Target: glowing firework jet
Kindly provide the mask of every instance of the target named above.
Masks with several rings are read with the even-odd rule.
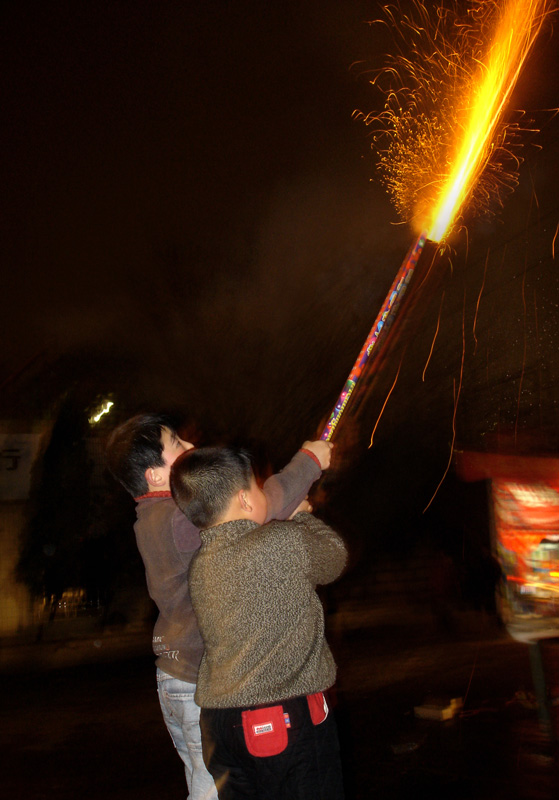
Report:
[[[476,201],[479,209],[491,210],[491,202],[500,201],[500,191],[515,184],[515,173],[504,168],[504,162],[512,157],[511,146],[516,128],[503,120],[503,113],[530,50],[549,11],[547,0],[505,0],[501,3],[485,2],[472,5],[467,19],[460,20],[443,9],[438,9],[436,24],[431,23],[424,5],[416,3],[419,20],[400,14],[397,24],[393,6],[385,8],[389,25],[396,28],[416,58],[414,62],[404,55],[394,57],[391,64],[373,82],[378,84],[388,76],[385,109],[380,115],[361,115],[366,124],[377,123],[380,129],[374,145],[380,153],[380,167],[384,181],[400,214],[412,222],[422,232],[404,262],[351,372],[321,436],[325,441],[331,438],[383,327],[388,328],[410,281],[426,240],[438,242],[444,239],[455,224],[466,202]],[[389,143],[383,152],[377,143],[387,137]],[[485,42],[489,25],[493,33]],[[449,26],[454,36],[444,35]]]
[[[379,115],[356,112],[354,116],[375,127],[373,147],[378,154],[380,175],[401,218],[412,223],[417,232],[427,231],[428,238],[438,242],[447,237],[467,203],[469,211],[493,213],[494,207],[502,205],[502,192],[513,189],[517,181],[519,124],[505,120],[503,113],[528,55],[545,19],[550,13],[548,0],[487,0],[478,4],[471,3],[467,14],[461,18],[449,9],[439,8],[433,21],[420,1],[413,4],[414,15],[394,15],[398,9],[387,7],[385,24],[392,33],[397,33],[403,50],[390,58],[389,65],[378,73],[372,82],[385,94],[385,108]]]
[[[443,239],[488,163],[495,145],[496,134],[503,129],[503,113],[527,56],[540,30],[545,14],[546,0],[511,0],[505,2],[497,24],[495,35],[486,57],[473,72],[471,85],[458,112],[464,120],[458,137],[456,158],[451,158],[451,169],[442,187],[430,221],[428,237],[436,241]]]

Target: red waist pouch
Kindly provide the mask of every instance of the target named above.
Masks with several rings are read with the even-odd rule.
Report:
[[[324,721],[328,715],[329,709],[325,696],[323,692],[318,692],[311,695],[307,695],[307,701],[311,718],[314,726],[318,725]]]
[[[268,757],[279,754],[286,749],[288,742],[288,734],[282,705],[278,705],[241,712],[245,743],[250,754],[257,757]]]

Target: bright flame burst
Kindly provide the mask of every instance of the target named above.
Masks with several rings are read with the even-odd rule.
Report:
[[[385,22],[397,39],[399,52],[372,82],[382,89],[386,97],[383,113],[374,115],[354,112],[368,124],[378,124],[373,147],[378,153],[381,176],[401,217],[412,222],[418,231],[426,231],[429,239],[441,242],[456,223],[466,204],[479,211],[502,205],[502,191],[515,188],[520,159],[513,152],[520,129],[517,123],[506,123],[503,114],[524,63],[549,11],[549,0],[487,0],[470,4],[466,15],[461,18],[455,10],[438,8],[433,20],[420,0],[413,0],[413,17],[392,6],[384,9],[387,18]]]

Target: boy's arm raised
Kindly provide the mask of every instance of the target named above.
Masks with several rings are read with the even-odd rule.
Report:
[[[322,475],[322,470],[328,468],[331,459],[332,443],[320,440],[304,442],[303,446],[283,470],[269,478],[262,487],[267,499],[267,521],[274,519],[286,519],[290,517],[307,495],[311,486]]]

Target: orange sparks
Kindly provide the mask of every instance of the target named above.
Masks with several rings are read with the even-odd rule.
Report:
[[[400,371],[402,364],[403,356],[399,365],[398,370],[393,383],[386,397],[371,434],[369,448],[369,450],[372,446],[375,433],[381,418],[383,414],[390,397],[395,387],[399,377]]]
[[[461,390],[464,370],[465,354],[466,345],[465,344],[465,312],[466,298],[464,293],[462,320],[462,352],[460,372],[458,387],[456,390],[456,380],[453,381],[454,407],[452,422],[452,440],[450,446],[450,450],[448,462],[443,474],[437,486],[433,495],[424,509],[424,514],[433,502],[449,471],[452,463],[456,438],[456,419],[458,406]]]
[[[394,36],[397,52],[371,82],[385,94],[384,110],[379,114],[354,112],[355,117],[374,127],[372,148],[377,152],[379,172],[401,218],[419,231],[427,231],[429,239],[437,242],[447,238],[452,229],[461,224],[464,211],[491,214],[502,205],[502,194],[515,188],[518,178],[520,135],[525,129],[505,116],[515,85],[544,21],[550,13],[550,0],[490,0],[469,3],[467,13],[460,17],[455,9],[439,6],[432,15],[420,0],[413,0],[410,14],[394,6],[385,7],[386,20],[380,20]]]
[[[424,383],[427,369],[431,359],[434,349],[440,326],[441,314],[445,293],[443,290],[441,298],[435,333],[433,337],[430,350],[423,372],[422,376],[422,380]]]
[[[559,230],[559,222],[556,228],[552,243],[552,257],[554,261],[555,259],[555,243]]]
[[[475,343],[474,353],[477,348],[477,344],[478,342],[476,334],[477,317],[478,317],[479,308],[485,284],[490,251],[489,248],[486,255],[482,285],[481,285],[476,304],[475,312],[472,331]]]

